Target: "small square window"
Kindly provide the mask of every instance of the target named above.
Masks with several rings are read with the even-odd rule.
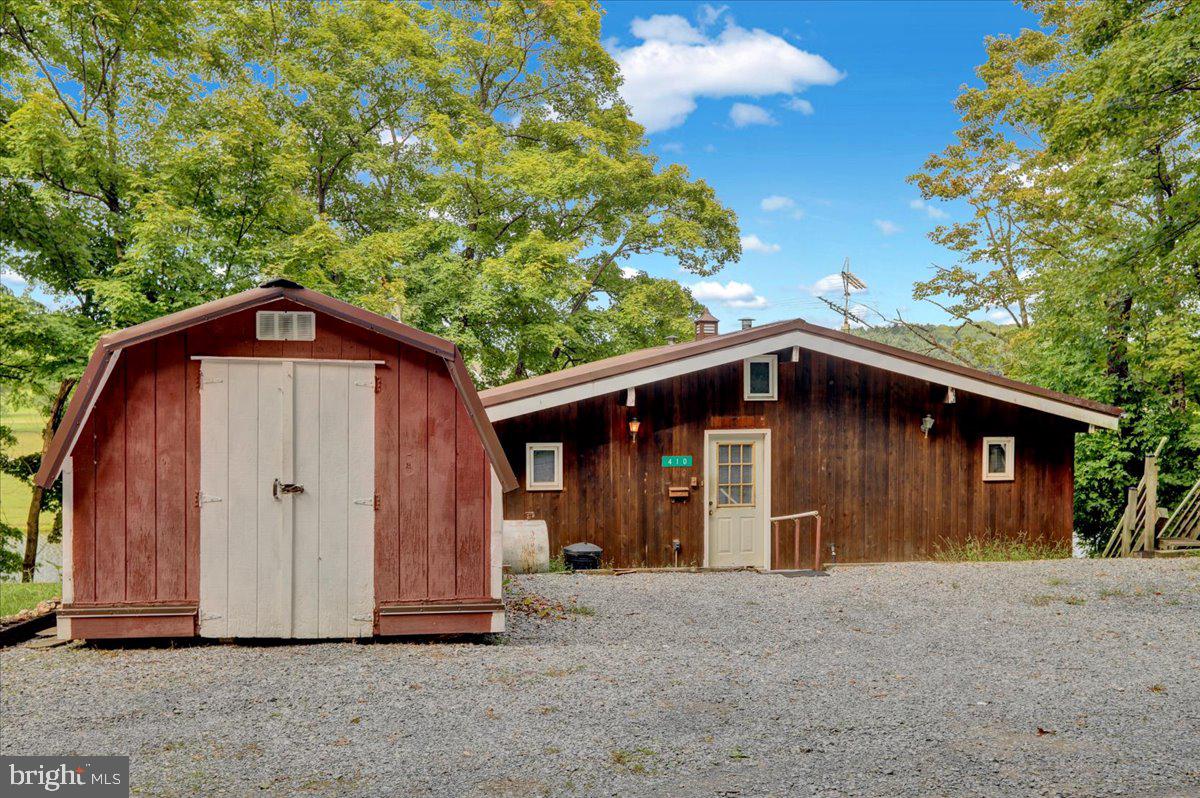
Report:
[[[562,472],[562,443],[528,443],[527,447],[526,462],[526,491],[543,491],[562,490],[563,481]]]
[[[1014,463],[1015,451],[1013,437],[984,437],[982,455],[983,463],[983,481],[1012,481],[1015,477]]]
[[[744,361],[744,399],[754,401],[773,401],[777,399],[777,385],[778,363],[777,355],[766,355],[749,358]]]

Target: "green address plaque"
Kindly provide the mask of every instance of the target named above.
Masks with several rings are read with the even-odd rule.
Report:
[[[693,466],[693,457],[690,455],[671,455],[667,456],[662,456],[662,468],[685,468]]]

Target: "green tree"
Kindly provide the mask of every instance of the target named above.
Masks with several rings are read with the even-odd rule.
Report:
[[[620,99],[618,69],[600,43],[600,7],[588,0],[411,3],[233,2],[226,0],[92,0],[0,0],[0,262],[54,300],[49,308],[21,301],[8,309],[21,324],[0,329],[0,353],[20,350],[14,329],[54,317],[66,370],[18,376],[45,384],[39,400],[48,414],[47,442],[60,414],[56,409],[98,335],[248,287],[278,274],[456,340],[482,384],[492,384],[688,334],[697,304],[680,284],[623,268],[632,257],[667,254],[695,274],[709,274],[740,255],[735,217],[702,181],[645,153],[644,134]],[[36,550],[36,524],[27,534]]]
[[[1195,57],[1200,25],[1200,7],[1188,2],[1053,2],[1027,3],[1041,18],[1041,29],[987,41],[987,61],[978,71],[982,86],[964,89],[957,102],[964,121],[955,143],[929,160],[914,180],[926,197],[965,200],[975,213],[970,220],[940,228],[933,235],[960,253],[960,262],[916,290],[946,295],[965,313],[993,307],[1018,307],[1027,318],[1009,339],[1006,370],[1014,376],[1121,405],[1127,412],[1118,433],[1084,437],[1077,451],[1076,521],[1081,537],[1094,544],[1104,540],[1121,510],[1123,490],[1138,477],[1141,459],[1165,435],[1163,504],[1173,504],[1200,468],[1200,348],[1200,206],[1197,183],[1200,64]]]

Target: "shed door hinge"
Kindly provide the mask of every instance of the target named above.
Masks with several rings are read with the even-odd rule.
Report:
[[[221,619],[223,616],[219,614],[211,613],[203,613],[199,616],[201,621]]]
[[[375,510],[379,510],[381,507],[381,497],[376,493],[373,497],[354,500],[354,505],[367,506]]]
[[[195,495],[195,506],[200,507],[205,503],[221,502],[223,498],[206,494],[202,491],[197,491]]]
[[[367,387],[371,387],[375,393],[381,393],[382,389],[382,383],[381,378],[377,376],[372,380],[353,381],[356,386]]]

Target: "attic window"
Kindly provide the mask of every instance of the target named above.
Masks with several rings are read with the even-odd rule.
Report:
[[[256,317],[256,335],[258,340],[269,341],[311,341],[315,339],[315,312],[259,311]]]
[[[1014,437],[983,437],[983,481],[1014,481]]]
[[[773,401],[777,399],[777,387],[778,359],[775,354],[748,358],[744,362],[744,399],[752,401]]]

